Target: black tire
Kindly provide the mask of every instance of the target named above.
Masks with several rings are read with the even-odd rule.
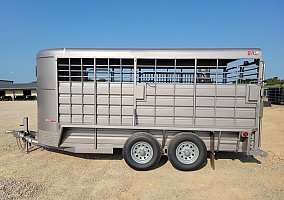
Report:
[[[123,157],[126,163],[132,168],[136,170],[143,171],[150,170],[157,166],[160,160],[161,156],[161,147],[159,143],[153,136],[148,133],[135,133],[135,134],[128,138],[124,146],[122,153],[123,153]],[[142,148],[144,149],[139,149]]]
[[[168,147],[168,157],[172,165],[177,169],[183,171],[192,171],[197,170],[203,167],[207,159],[207,149],[204,143],[197,135],[190,133],[179,133],[172,139]]]

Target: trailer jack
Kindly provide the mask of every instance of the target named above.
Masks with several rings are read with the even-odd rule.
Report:
[[[23,120],[23,124],[19,126],[23,126],[24,128],[24,130],[19,131],[11,130],[7,130],[6,133],[13,134],[13,135],[16,139],[17,145],[20,150],[25,150],[25,151],[28,155],[29,151],[29,147],[33,144],[38,145],[38,142],[36,138],[36,132],[32,131],[31,132],[28,128],[28,117],[25,117]]]

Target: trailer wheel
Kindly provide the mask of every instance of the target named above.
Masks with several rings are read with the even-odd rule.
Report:
[[[180,133],[175,136],[171,141],[168,148],[168,157],[170,161],[175,168],[179,170],[186,171],[191,171],[199,169],[203,166],[207,158],[207,150],[205,145],[203,141],[196,135],[189,133]]]
[[[148,133],[135,133],[135,134],[128,138],[128,139],[124,145],[123,152],[123,156],[126,163],[132,168],[136,170],[140,170],[142,171],[149,170],[157,166],[161,156],[161,149],[160,145],[156,139],[151,135]]]

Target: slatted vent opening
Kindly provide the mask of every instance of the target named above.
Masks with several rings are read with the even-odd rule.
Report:
[[[127,59],[99,58],[95,59],[91,58],[60,58],[57,60],[58,64],[58,81],[81,81],[85,82],[89,81],[108,82],[134,82],[134,75],[136,72],[137,82],[155,83],[194,83],[195,69],[195,59],[137,59],[137,71],[134,73],[134,59]],[[259,65],[259,60],[251,59],[240,59],[236,60],[228,59],[197,59],[196,68],[196,83],[216,84],[240,84],[255,83],[258,81]]]

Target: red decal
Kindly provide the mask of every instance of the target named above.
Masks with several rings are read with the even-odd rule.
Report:
[[[50,123],[54,123],[58,121],[50,119],[49,119],[46,119],[46,122]]]

